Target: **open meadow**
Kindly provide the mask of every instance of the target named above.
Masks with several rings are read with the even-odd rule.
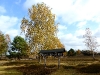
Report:
[[[97,59],[93,60],[93,58],[89,56],[85,56],[83,57],[67,57],[61,58],[60,63],[60,67],[58,70],[58,59],[56,58],[51,57],[47,58],[46,65],[46,69],[44,66],[44,60],[43,58],[40,64],[37,59],[29,60],[8,60],[10,61],[2,60],[0,62],[0,75],[100,75],[100,63],[99,58],[100,58],[99,56],[95,58]]]

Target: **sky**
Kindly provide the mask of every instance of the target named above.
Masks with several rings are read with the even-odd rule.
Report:
[[[52,9],[52,13],[56,15],[56,17],[55,21],[59,23],[58,27],[59,33],[58,31],[57,35],[61,42],[65,46],[66,50],[70,50],[68,49],[72,48],[76,50],[78,49],[82,50],[86,49],[86,47],[83,41],[84,41],[83,35],[85,34],[85,29],[89,27],[92,32],[92,35],[96,37],[96,41],[100,44],[100,7],[100,0],[0,0],[0,30],[5,34],[9,34],[12,40],[15,36],[19,35],[24,37],[24,35],[19,34],[21,33],[20,29],[21,21],[23,17],[28,17],[28,9],[32,7],[32,5],[43,2]],[[99,52],[99,49],[98,50]]]

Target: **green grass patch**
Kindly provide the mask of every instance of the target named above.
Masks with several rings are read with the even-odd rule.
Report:
[[[6,73],[3,74],[6,75],[23,75],[22,72],[19,72],[15,69],[8,69],[10,70],[6,69]]]
[[[27,60],[29,61],[9,61],[8,63],[4,63],[3,65],[8,66],[16,65],[17,66],[24,65],[22,64],[29,65],[34,64],[38,64],[38,61],[34,60],[33,61]]]

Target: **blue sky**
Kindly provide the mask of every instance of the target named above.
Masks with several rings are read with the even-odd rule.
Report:
[[[56,19],[55,20],[60,23],[58,27],[59,31],[57,35],[60,40],[64,45],[67,51],[68,50],[71,48],[78,50],[76,49],[86,49],[83,42],[85,40],[81,37],[84,35],[85,31],[86,28],[90,28],[93,34],[93,36],[97,36],[96,37],[98,44],[100,44],[100,7],[100,0],[0,0],[0,30],[5,34],[9,34],[12,39],[13,39],[14,36],[19,35],[20,35],[20,27],[21,19],[24,17],[28,17],[28,8],[31,8],[32,5],[35,4],[42,2],[43,2],[48,5],[51,9],[52,7],[52,12],[56,15]],[[23,36],[22,34],[21,36]]]

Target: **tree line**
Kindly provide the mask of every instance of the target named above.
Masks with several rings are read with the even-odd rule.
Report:
[[[74,50],[72,47],[71,49],[65,52],[64,55],[65,56],[78,56],[76,55],[83,56],[92,56],[93,55],[93,51],[89,50],[83,50],[77,49],[79,50]],[[100,53],[99,52],[95,52],[94,50],[94,55],[100,55]]]
[[[25,39],[20,36],[15,36],[12,42],[11,42],[10,38],[8,34],[4,35],[1,31],[0,34],[0,54],[2,59],[2,56],[7,56],[9,58],[15,58],[20,59],[20,58],[28,56],[28,47],[29,49],[27,42],[24,40]]]
[[[30,48],[30,47],[26,41],[25,39],[20,36],[15,36],[12,42],[11,42],[10,38],[8,34],[4,35],[1,31],[0,36],[0,49],[1,57],[4,53],[6,56],[7,57],[11,59],[14,58],[14,59],[29,58],[29,55],[31,55]],[[65,51],[64,56],[75,56],[80,55],[89,56],[93,55],[93,52],[90,50],[83,50],[77,49],[79,50],[74,50],[72,47],[71,49],[67,51],[66,49],[66,53]],[[100,55],[100,53],[94,52],[94,55]]]

